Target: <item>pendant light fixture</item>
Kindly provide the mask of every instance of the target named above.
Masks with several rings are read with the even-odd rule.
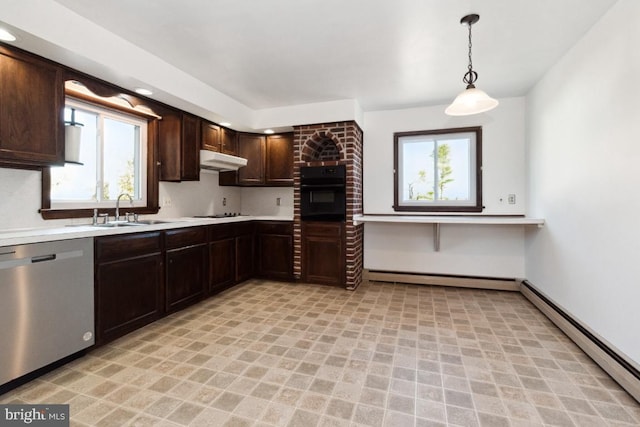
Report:
[[[80,154],[81,132],[82,123],[75,122],[75,109],[71,108],[71,121],[65,121],[65,162],[68,163],[83,165],[79,162]]]
[[[483,91],[475,87],[474,83],[477,81],[478,75],[473,69],[472,62],[472,41],[471,28],[473,24],[477,23],[479,19],[479,15],[475,14],[471,14],[463,17],[460,21],[461,24],[468,26],[468,69],[463,78],[463,82],[467,84],[466,89],[456,97],[452,104],[445,110],[446,115],[459,116],[472,115],[488,111],[496,107],[500,103],[489,96]]]

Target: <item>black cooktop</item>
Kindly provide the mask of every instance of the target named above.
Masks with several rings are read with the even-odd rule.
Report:
[[[241,214],[237,213],[225,213],[223,214],[203,215],[195,215],[194,218],[226,218],[231,217],[242,216]]]

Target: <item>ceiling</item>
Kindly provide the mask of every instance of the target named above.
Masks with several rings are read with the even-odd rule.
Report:
[[[113,0],[98,2],[82,0],[55,0],[61,5],[128,41],[252,109],[264,109],[355,98],[364,111],[446,104],[465,87],[461,80],[467,65],[467,29],[459,24],[460,17],[477,12],[482,18],[473,28],[473,64],[479,75],[477,86],[498,98],[524,95],[559,58],[614,4],[616,0],[223,0],[192,0],[185,2],[170,0]]]

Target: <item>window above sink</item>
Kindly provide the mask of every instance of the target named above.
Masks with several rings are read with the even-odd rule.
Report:
[[[132,195],[134,207],[146,206],[146,183],[147,131],[147,121],[141,118],[96,105],[86,103],[67,97],[65,109],[65,119],[70,120],[72,108],[75,114],[75,120],[82,124],[79,163],[68,163],[60,167],[51,167],[50,196],[51,209],[94,208],[113,207],[118,194],[125,193]]]

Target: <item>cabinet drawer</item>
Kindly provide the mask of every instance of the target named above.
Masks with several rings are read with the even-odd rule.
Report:
[[[213,225],[209,227],[209,241],[214,241],[221,240],[233,237],[235,237],[236,233],[235,228],[235,224],[220,224],[218,225]]]
[[[104,262],[118,259],[122,259],[159,252],[161,251],[161,232],[149,232],[147,233],[137,233],[99,237],[95,238],[95,251],[97,262]]]
[[[236,236],[249,235],[254,233],[255,229],[255,223],[251,221],[247,222],[235,223],[236,231]]]
[[[303,222],[302,225],[303,230],[302,231],[304,235],[315,236],[338,237],[342,235],[343,224],[340,222]]]
[[[169,230],[165,232],[166,244],[166,249],[171,249],[195,245],[202,244],[207,242],[207,231],[206,227],[188,227],[188,228]]]
[[[272,221],[266,222],[257,222],[257,230],[258,234],[268,234],[289,235],[293,235],[293,223],[288,221],[284,222]]]

